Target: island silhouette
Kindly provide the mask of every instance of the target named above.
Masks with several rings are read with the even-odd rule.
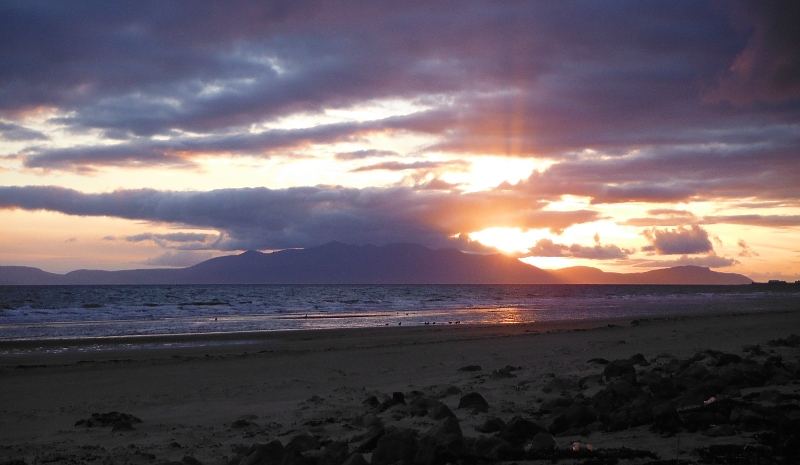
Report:
[[[416,244],[365,245],[361,246],[332,242],[321,246],[264,253],[250,250],[239,254],[213,258],[186,268],[162,269],[137,269],[116,271],[78,270],[64,274],[50,273],[37,268],[20,266],[0,266],[0,285],[55,285],[236,284],[674,284],[697,285],[734,285],[751,284],[753,280],[741,274],[716,272],[700,266],[679,266],[636,273],[613,273],[590,267],[574,267],[552,270],[545,270],[500,253],[487,255],[471,254],[454,249],[432,249]]]

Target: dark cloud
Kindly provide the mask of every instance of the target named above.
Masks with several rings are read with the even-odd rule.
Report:
[[[641,249],[644,251],[653,251],[661,255],[675,255],[679,254],[686,255],[713,252],[713,247],[707,232],[698,225],[693,225],[687,228],[682,226],[674,229],[664,229],[660,230],[656,228],[645,230],[643,234],[651,245]]]
[[[109,145],[91,146],[79,146],[63,149],[44,149],[30,148],[24,156],[24,162],[26,167],[85,171],[101,166],[117,166],[140,167],[154,166],[165,167],[192,168],[196,166],[192,158],[201,155],[250,155],[266,157],[276,154],[285,154],[292,150],[315,144],[324,144],[348,140],[357,128],[360,135],[383,130],[381,123],[339,123],[292,130],[284,130],[274,129],[255,134],[246,133],[218,134],[203,136],[178,136],[168,141],[141,138]]]
[[[523,190],[539,198],[555,198],[565,194],[590,197],[593,204],[635,202],[674,203],[703,200],[738,199],[747,197],[760,200],[779,200],[796,205],[800,196],[800,185],[796,181],[800,176],[800,165],[795,147],[800,146],[800,136],[787,137],[778,147],[744,149],[740,147],[704,148],[669,147],[649,148],[634,155],[622,157],[582,158],[558,163],[541,172],[534,172],[530,178],[510,188]]]
[[[759,215],[754,214],[750,215],[734,215],[712,216],[703,216],[703,224],[713,224],[720,223],[759,226],[773,228],[784,228],[800,226],[800,215]]]
[[[179,1],[138,2],[118,8],[96,1],[67,6],[58,2],[4,2],[0,7],[0,111],[11,112],[48,105],[69,112],[56,121],[72,129],[97,128],[115,137],[169,134],[174,128],[200,133],[213,133],[291,114],[349,107],[371,99],[400,98],[422,101],[434,95],[449,95],[452,103],[385,123],[399,129],[435,134],[443,138],[432,150],[524,156],[558,156],[588,148],[619,153],[644,146],[753,140],[752,129],[773,130],[798,116],[796,105],[754,110],[746,114],[702,102],[701,93],[729,75],[732,66],[756,44],[763,69],[773,69],[772,77],[794,83],[793,8],[748,6],[735,15],[713,2],[677,1],[651,9],[635,2],[600,4],[589,0],[551,4],[539,2],[469,2],[454,10],[448,1],[400,6],[376,2],[367,6],[308,2],[238,2],[225,8]],[[338,128],[354,138],[363,128],[355,126]]]
[[[524,229],[548,229],[559,233],[571,225],[599,220],[598,212],[589,210],[567,211],[543,211],[544,203],[536,203],[516,192],[464,193],[423,190],[406,187],[380,188],[305,187],[274,190],[263,188],[224,189],[204,192],[157,191],[152,189],[122,190],[99,194],[86,194],[66,188],[43,186],[0,187],[0,208],[55,211],[71,215],[88,216],[105,216],[216,230],[225,234],[211,242],[208,236],[203,237],[203,248],[224,250],[277,249],[317,245],[334,240],[359,244],[372,243],[415,242],[435,247],[461,245],[453,236],[494,227],[514,227]],[[173,244],[202,238],[193,234],[172,233],[161,235],[149,234],[134,236],[130,240],[163,240]]]
[[[740,2],[732,13],[739,26],[743,29],[751,31],[747,45],[736,57],[728,72],[721,76],[719,84],[708,94],[708,99],[729,101],[735,104],[749,104],[760,101],[779,102],[788,99],[800,100],[800,32],[797,26],[800,22],[800,4],[791,0],[779,0],[767,2]]]
[[[743,201],[761,205],[800,206],[800,86],[797,5],[791,2],[729,2],[677,0],[654,6],[632,1],[508,2],[467,1],[456,8],[448,1],[350,4],[301,1],[241,1],[226,5],[180,1],[138,1],[121,5],[98,1],[74,3],[42,0],[0,2],[0,133],[5,140],[32,142],[16,156],[26,168],[88,172],[104,167],[196,168],[196,156],[283,156],[318,145],[364,141],[372,135],[429,135],[435,141],[415,154],[494,155],[550,159],[555,163],[515,185],[506,184],[488,193],[460,195],[442,179],[415,179],[415,188],[357,189],[306,187],[286,190],[232,189],[208,192],[123,191],[91,195],[58,188],[2,188],[0,200],[7,207],[46,209],[81,215],[103,215],[216,229],[226,234],[218,248],[278,248],[317,244],[332,239],[361,243],[415,240],[430,245],[453,244],[452,235],[488,227],[549,228],[554,231],[599,218],[595,211],[555,212],[541,210],[548,201],[571,195],[590,197],[592,204],[639,202]],[[695,217],[689,212],[659,210],[627,223],[635,226],[679,229],[649,229],[650,250],[665,254],[706,253],[712,249],[707,233],[695,224],[718,222],[787,227],[798,225],[794,216],[752,215]],[[319,115],[330,109],[354,109],[378,99],[403,99],[425,109],[369,122],[345,122],[293,129],[251,130],[296,114]],[[49,121],[68,134],[104,134],[103,144],[65,147],[26,127],[24,117],[41,108],[57,114]],[[448,169],[461,166],[432,161],[390,162],[362,166],[355,171]],[[348,161],[397,156],[393,150],[376,149],[335,154],[337,161]],[[599,250],[569,250],[571,254],[613,255],[617,251],[598,243]]]
[[[442,168],[446,168],[462,170],[468,167],[470,163],[458,160],[452,161],[429,161],[407,162],[398,162],[392,161],[373,164],[352,169],[351,172],[361,172],[382,170],[391,171],[422,170],[428,171],[433,170],[438,170]]]
[[[177,233],[167,233],[161,234],[149,233],[145,233],[124,237],[127,242],[135,242],[152,241],[164,248],[184,250],[214,249],[218,247],[224,236],[211,234],[179,232]]]
[[[646,212],[654,216],[648,217],[636,218],[632,218],[622,223],[626,225],[642,227],[665,226],[674,226],[683,225],[696,222],[697,218],[694,214],[686,210],[664,209],[653,209]]]
[[[631,249],[623,249],[615,245],[602,245],[598,243],[594,246],[584,246],[577,244],[568,245],[554,243],[551,239],[540,239],[533,248],[523,255],[526,257],[567,257],[600,260],[624,259],[636,251]]]
[[[694,266],[713,268],[721,268],[730,267],[741,263],[737,260],[719,256],[713,253],[702,256],[688,256],[684,255],[677,259],[673,260],[659,260],[649,261],[639,266],[654,267]]]
[[[347,152],[342,152],[335,154],[335,159],[340,160],[358,160],[370,158],[377,158],[399,156],[397,152],[386,150],[381,150],[372,149],[368,150],[362,150]]]
[[[741,250],[738,255],[741,257],[745,257],[747,258],[759,256],[759,254],[748,245],[747,245],[745,241],[740,238],[737,243]]]
[[[49,139],[48,136],[38,131],[33,130],[17,124],[4,122],[0,121],[0,139],[4,139],[8,141],[36,141]]]

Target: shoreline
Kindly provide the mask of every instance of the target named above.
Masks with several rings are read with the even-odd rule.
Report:
[[[429,333],[455,332],[455,334],[487,334],[480,337],[492,337],[498,334],[511,335],[522,333],[536,333],[592,329],[612,325],[629,325],[641,321],[680,320],[734,317],[792,313],[794,310],[778,309],[779,310],[722,311],[699,314],[690,312],[665,315],[636,317],[626,316],[606,318],[552,320],[497,324],[470,324],[382,326],[338,328],[291,329],[139,335],[67,338],[0,339],[0,366],[5,357],[21,357],[29,355],[55,356],[72,353],[88,354],[115,351],[121,352],[150,351],[201,350],[215,347],[234,346],[241,348],[251,347],[255,349],[262,345],[283,341],[318,339],[357,338],[363,336],[388,335],[397,338],[406,333],[417,336]]]
[[[788,337],[800,327],[800,310],[629,319],[482,326],[454,325],[447,327],[392,327],[274,332],[217,336],[246,341],[242,344],[7,355],[0,356],[3,395],[0,399],[0,459],[42,463],[61,456],[62,462],[98,463],[102,460],[144,465],[192,457],[206,465],[232,463],[253,444],[279,440],[285,447],[296,435],[309,434],[328,444],[345,441],[352,452],[370,428],[363,423],[371,411],[385,427],[413,430],[422,435],[439,421],[409,414],[412,396],[421,395],[446,405],[457,418],[464,436],[470,441],[481,437],[496,438],[496,434],[478,431],[490,417],[508,422],[516,415],[549,429],[564,409],[546,410],[563,398],[600,410],[597,399],[618,382],[604,377],[604,366],[591,360],[627,360],[640,353],[650,366],[636,366],[637,384],[647,390],[646,380],[676,360],[719,371],[711,354],[731,353],[762,366],[772,357],[780,357],[790,377],[745,388],[731,401],[749,405],[771,392],[787,396],[786,413],[800,412],[800,350],[766,345],[768,341]],[[650,451],[662,459],[686,459],[695,464],[699,448],[725,444],[740,448],[758,441],[757,432],[742,430],[731,436],[708,436],[704,430],[680,430],[673,437],[651,432],[649,424],[612,431],[599,419],[585,427],[554,432],[555,451],[565,451],[576,441],[591,444],[598,450],[613,451],[623,447]],[[89,428],[76,422],[106,412],[122,412],[142,419],[129,430],[113,430],[112,426]],[[383,403],[395,392],[404,393],[409,403],[374,412],[363,402],[373,396]],[[489,403],[485,413],[458,408],[462,395],[476,391]],[[681,416],[709,398],[680,400]],[[760,344],[765,355],[743,352],[743,346]],[[618,463],[642,464],[649,462],[638,459]],[[707,361],[690,362],[699,355]],[[678,441],[683,454],[675,453]],[[555,463],[576,463],[565,459]]]

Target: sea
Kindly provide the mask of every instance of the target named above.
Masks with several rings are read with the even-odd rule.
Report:
[[[597,320],[620,317],[632,319],[717,313],[747,313],[773,311],[800,311],[800,285],[706,286],[664,285],[164,285],[142,286],[0,286],[0,354],[13,352],[14,341],[33,341],[117,338],[127,336],[156,336],[310,330],[315,329],[468,324],[510,324],[570,320]]]

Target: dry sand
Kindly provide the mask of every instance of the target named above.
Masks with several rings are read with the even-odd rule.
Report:
[[[750,362],[750,366],[773,367],[769,379],[716,397],[719,402],[732,398],[768,407],[779,401],[789,424],[797,424],[800,387],[798,364],[799,347],[766,343],[800,332],[800,311],[719,316],[492,326],[434,326],[223,335],[200,338],[216,344],[199,347],[169,347],[162,344],[196,342],[199,337],[114,340],[114,344],[162,343],[156,348],[89,350],[99,341],[85,341],[63,352],[0,355],[0,463],[110,463],[147,464],[174,461],[209,464],[239,463],[253,444],[279,439],[285,446],[293,436],[308,433],[322,441],[323,450],[330,441],[346,441],[352,453],[368,432],[368,423],[379,421],[389,431],[394,427],[416,430],[421,435],[439,422],[429,415],[411,416],[410,405],[416,395],[440,401],[455,413],[470,448],[477,437],[495,438],[498,433],[475,430],[491,417],[508,422],[517,415],[548,429],[568,407],[552,402],[558,398],[594,409],[598,395],[620,379],[602,376],[607,366],[590,359],[618,360],[642,353],[651,365],[634,367],[639,378],[631,382],[650,395],[645,379],[649,373],[677,379],[679,373],[668,367],[670,360],[679,359],[696,367],[703,365],[713,372]],[[705,463],[697,451],[715,444],[759,445],[758,420],[747,429],[733,420],[715,420],[695,432],[690,425],[670,432],[652,432],[652,422],[625,428],[611,427],[607,414],[599,420],[570,426],[554,435],[556,451],[565,451],[579,440],[600,451],[618,451],[623,447],[653,452],[652,457],[622,458],[619,463]],[[123,421],[118,427],[75,425],[95,413],[122,412],[143,420],[128,431]],[[458,408],[462,395],[477,391],[490,405],[485,413]],[[558,463],[615,463],[615,456],[588,456],[550,455]],[[363,404],[372,395],[383,403],[395,392],[403,392],[408,403],[384,409]],[[708,349],[739,355],[745,360],[717,369],[720,353],[702,354],[693,363],[687,359]],[[514,458],[497,451],[492,455],[463,457],[462,462],[489,462]],[[707,432],[718,423],[733,424],[736,434],[713,437]],[[683,396],[674,407],[684,415],[703,401]],[[321,452],[312,450],[300,458],[313,465]],[[758,344],[765,352],[743,352],[743,346]],[[4,342],[0,349],[25,348],[22,344]],[[476,371],[458,371],[469,364],[482,367]]]

